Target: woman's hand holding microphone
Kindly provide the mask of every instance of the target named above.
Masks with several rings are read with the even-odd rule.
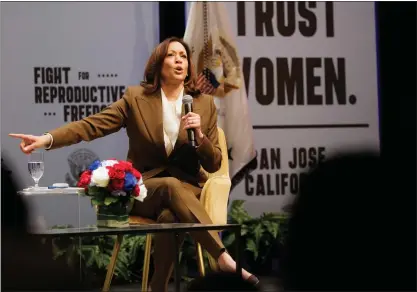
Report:
[[[193,112],[190,112],[185,115],[182,118],[185,130],[190,129],[194,129],[195,131],[195,135],[198,145],[200,145],[204,139],[204,135],[201,130],[201,120],[200,115],[197,114]]]

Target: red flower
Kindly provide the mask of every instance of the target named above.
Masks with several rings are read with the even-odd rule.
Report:
[[[125,172],[122,166],[118,164],[116,164],[111,167],[112,166],[107,166],[109,177],[111,180],[116,179],[120,179],[120,180],[125,178]]]
[[[136,178],[138,180],[140,180],[142,176],[140,172],[133,168],[131,172]]]
[[[140,189],[138,185],[136,184],[133,190],[133,196],[138,197],[140,193]]]
[[[110,186],[111,190],[123,190],[124,186],[124,179],[113,179],[112,181],[111,179]]]
[[[133,167],[131,162],[123,161],[119,161],[118,165],[120,165],[126,173],[127,172],[131,172],[133,168]]]
[[[116,172],[113,167],[109,166],[107,166],[106,169],[108,170],[108,174],[110,179],[111,180],[116,178]]]
[[[123,165],[119,163],[117,163],[113,165],[112,168],[116,171],[123,171],[125,170]]]
[[[82,173],[78,182],[77,186],[83,188],[87,188],[90,183],[91,179],[92,172],[89,170],[87,170]]]

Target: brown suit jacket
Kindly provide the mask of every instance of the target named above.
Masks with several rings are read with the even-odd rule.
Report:
[[[183,128],[183,123],[181,122],[178,138],[173,151],[168,158],[164,144],[162,106],[160,90],[151,95],[145,95],[143,87],[138,85],[128,87],[121,99],[115,102],[100,112],[78,121],[70,123],[48,132],[53,136],[52,149],[68,146],[83,141],[90,141],[113,133],[125,126],[129,141],[129,147],[127,158],[143,175],[144,180],[154,177],[164,171],[168,171],[172,176],[184,181],[202,186],[207,179],[201,171],[197,173],[190,173],[189,169],[195,169],[199,162],[207,172],[213,173],[220,168],[222,156],[218,141],[217,120],[217,115],[213,97],[203,94],[195,97],[193,101],[193,111],[201,116],[201,128],[205,136],[203,141],[195,150],[188,146],[188,138],[187,133]]]

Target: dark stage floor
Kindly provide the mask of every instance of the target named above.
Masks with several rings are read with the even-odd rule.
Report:
[[[279,291],[278,288],[278,284],[277,279],[270,277],[262,277],[260,279],[262,283],[262,292],[275,292]],[[112,285],[110,289],[110,292],[140,292],[140,283],[136,283],[138,284],[120,285]],[[169,287],[169,292],[173,292],[175,291],[174,287],[174,283],[172,282]],[[181,289],[182,287],[181,291],[187,291],[186,288],[186,283],[182,281]],[[87,292],[97,292],[101,290],[99,290],[90,290]]]

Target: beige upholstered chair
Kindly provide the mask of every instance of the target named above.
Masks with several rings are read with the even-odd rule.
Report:
[[[229,175],[228,153],[227,148],[225,135],[222,129],[218,128],[219,143],[222,151],[222,161],[221,168],[216,172],[210,174],[203,170],[207,175],[208,179],[203,188],[200,198],[201,201],[208,213],[214,224],[226,224],[227,220],[227,207],[231,183]],[[143,270],[142,287],[142,291],[147,291],[148,287],[148,281],[150,261],[152,237],[152,234],[147,234],[146,237],[145,252]],[[198,242],[196,247],[199,271],[202,276],[204,276],[205,272],[202,249]],[[153,221],[139,216],[130,216],[129,221],[130,224],[144,224],[157,223]],[[105,292],[109,291],[111,279],[113,274],[114,267],[109,267],[103,290]],[[218,269],[217,263],[212,257],[208,256],[210,266],[213,271]],[[116,258],[118,249],[115,244]],[[121,239],[117,241],[121,243],[122,237]]]

